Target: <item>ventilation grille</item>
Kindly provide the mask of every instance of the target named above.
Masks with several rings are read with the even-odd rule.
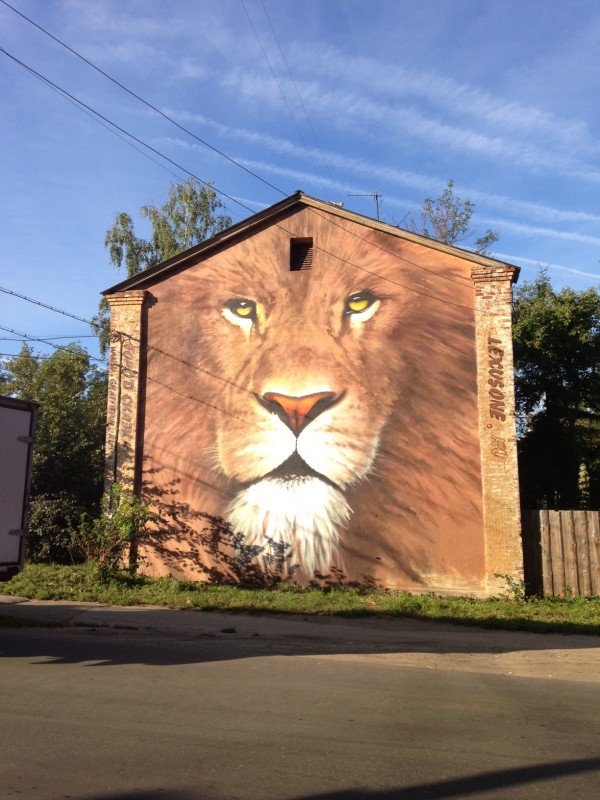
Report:
[[[290,270],[294,271],[311,269],[313,262],[313,238],[304,238],[302,239],[290,239]]]

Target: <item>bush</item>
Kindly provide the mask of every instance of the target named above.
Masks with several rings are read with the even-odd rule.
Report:
[[[82,516],[77,534],[72,535],[72,547],[77,548],[86,561],[94,560],[98,565],[100,579],[105,580],[115,576],[125,565],[125,561],[145,531],[148,522],[155,518],[148,504],[141,501],[136,495],[124,491],[119,484],[113,484],[109,493],[102,500],[100,517],[91,520],[88,516]]]
[[[52,495],[44,494],[33,497],[30,502],[28,520],[27,557],[29,561],[36,563],[58,563],[65,564],[83,560],[81,556],[77,557],[77,553],[73,551],[73,533],[79,525],[83,509],[79,503],[65,492],[60,492]]]

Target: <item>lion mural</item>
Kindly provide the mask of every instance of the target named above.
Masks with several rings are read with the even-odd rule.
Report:
[[[334,224],[313,209],[303,209],[248,231],[198,259],[147,280],[147,344],[144,368],[147,375],[143,400],[143,485],[145,494],[165,511],[165,528],[144,554],[152,571],[196,578],[233,575],[219,547],[206,533],[208,519],[235,534],[233,548],[251,556],[256,567],[265,571],[279,553],[281,576],[302,582],[327,581],[395,586],[464,588],[482,580],[484,565],[473,320],[473,289],[464,264],[454,259],[348,221]],[[314,262],[310,270],[290,270],[290,241],[300,237],[314,241]]]

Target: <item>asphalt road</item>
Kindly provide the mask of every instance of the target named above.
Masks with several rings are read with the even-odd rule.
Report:
[[[451,657],[422,658],[419,666],[408,666],[388,653],[345,651],[345,647],[304,656],[302,639],[263,640],[258,633],[238,638],[234,620],[230,627],[192,637],[176,633],[98,628],[21,628],[0,630],[0,698],[1,706],[0,797],[84,800],[226,800],[350,799],[440,800],[444,798],[575,799],[597,797],[600,783],[600,684],[583,680],[560,680],[454,668]]]

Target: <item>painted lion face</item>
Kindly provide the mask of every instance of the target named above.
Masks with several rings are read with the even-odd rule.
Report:
[[[185,576],[229,575],[254,552],[265,571],[282,562],[300,582],[332,578],[400,587],[445,585],[451,573],[457,587],[482,571],[480,478],[475,354],[473,346],[472,288],[449,263],[430,263],[428,252],[395,253],[385,236],[368,242],[359,225],[347,231],[319,221],[307,210],[278,225],[269,225],[152,285],[147,312],[148,345],[144,413],[144,486],[147,497],[166,508],[165,534],[149,554],[159,575],[166,570]],[[307,230],[316,232],[313,269],[290,269],[290,236],[304,237]],[[211,539],[205,520],[226,521],[236,536]],[[242,544],[230,559],[229,542]],[[431,274],[448,271],[449,282]]]
[[[353,515],[346,496],[350,488],[370,475],[377,454],[381,434],[396,398],[397,384],[392,374],[401,360],[388,339],[402,303],[381,280],[342,272],[317,281],[312,274],[279,271],[279,275],[252,280],[241,264],[218,289],[218,300],[204,316],[202,338],[226,378],[220,394],[222,413],[216,416],[214,466],[232,482],[236,493],[224,512],[233,529],[244,534],[246,543],[269,553],[281,546],[309,574],[329,568],[341,534]]]

